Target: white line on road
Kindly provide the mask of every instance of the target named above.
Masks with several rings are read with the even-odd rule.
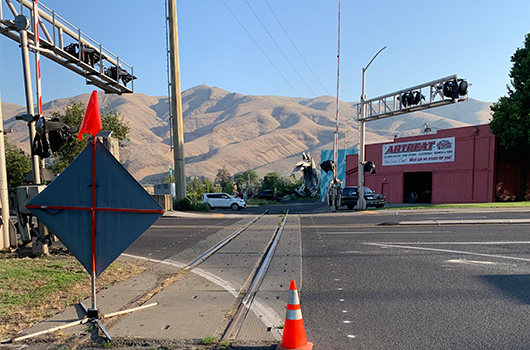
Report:
[[[409,234],[414,233],[412,234],[421,233],[450,233],[453,231],[423,231],[417,230],[419,231],[361,231],[331,232],[320,232],[317,234],[332,235],[347,235],[368,234],[372,234],[376,233],[378,234],[382,233],[401,234]]]
[[[389,244],[387,243],[403,245],[411,244],[418,245],[499,245],[522,244],[530,244],[530,241],[502,241],[482,242],[478,242],[473,242],[387,242],[389,243],[383,242],[374,242],[374,244]]]
[[[378,243],[364,243],[365,245],[369,245],[378,246],[384,248],[396,248],[417,250],[432,251],[444,252],[448,253],[470,255],[488,257],[511,260],[523,261],[530,262],[530,259],[506,256],[502,255],[488,254],[479,253],[462,251],[443,249],[430,248],[409,246],[405,245],[388,244]]]
[[[462,259],[451,259],[446,261],[448,263],[468,264],[489,265],[496,265],[496,263],[488,261],[478,261]]]

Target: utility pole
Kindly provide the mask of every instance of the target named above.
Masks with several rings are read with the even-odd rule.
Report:
[[[175,174],[175,185],[176,199],[180,200],[186,197],[185,159],[184,154],[184,139],[182,113],[182,108],[179,59],[178,42],[177,13],[177,8],[176,0],[169,0],[168,3],[169,24],[170,58],[171,82],[171,109],[173,124],[174,166]]]

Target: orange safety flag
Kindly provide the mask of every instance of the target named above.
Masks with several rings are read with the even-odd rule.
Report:
[[[91,95],[85,115],[81,124],[80,129],[78,135],[78,139],[82,141],[82,134],[87,132],[95,136],[101,131],[102,127],[100,114],[100,110],[97,95],[97,91],[94,90]]]

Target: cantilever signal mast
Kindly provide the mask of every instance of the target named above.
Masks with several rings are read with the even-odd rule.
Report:
[[[56,13],[37,0],[0,0],[0,34],[20,44],[23,64],[27,114],[17,116],[17,119],[22,120],[28,123],[30,143],[32,151],[35,135],[35,121],[42,116],[42,98],[40,72],[40,57],[45,57],[61,65],[86,79],[86,83],[97,87],[108,93],[133,93],[134,76],[132,67]],[[35,53],[36,72],[37,108],[36,113],[34,108],[29,57],[30,52]],[[33,182],[37,184],[42,183],[41,162],[37,155],[32,154]],[[10,239],[4,225],[0,239],[6,241],[0,247],[10,245],[16,245],[16,239]],[[8,208],[8,203],[4,200],[6,188],[0,183],[0,195],[2,203],[2,208]],[[9,212],[3,209],[2,218],[4,223],[9,223]],[[4,160],[0,159],[0,168],[5,172]],[[15,2],[19,3],[20,7],[15,6]],[[4,4],[8,11],[3,11]],[[43,38],[38,34],[43,33]]]

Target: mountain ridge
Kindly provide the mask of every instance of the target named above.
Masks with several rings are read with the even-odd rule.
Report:
[[[335,99],[331,96],[321,96],[313,98],[299,98],[268,95],[257,96],[241,94],[202,84],[182,92],[185,161],[187,177],[200,176],[214,179],[218,169],[224,167],[232,174],[251,169],[256,170],[261,177],[272,170],[288,176],[303,153],[311,152],[316,161],[320,162],[320,149],[332,149],[335,126]],[[158,183],[168,172],[169,164],[173,164],[173,153],[170,147],[168,96],[152,96],[136,93],[127,95],[113,95],[99,94],[99,105],[118,112],[131,128],[128,140],[120,151],[120,157],[123,165],[136,179],[144,183]],[[421,133],[421,128],[428,122],[433,130],[488,123],[490,119],[489,103],[471,99],[465,102],[384,119],[367,123],[366,143],[389,141],[395,136],[408,136]],[[3,101],[2,106],[5,129],[13,129],[13,133],[7,135],[10,142],[29,152],[28,129],[24,122],[15,120],[16,115],[25,113],[25,107]],[[358,142],[355,102],[340,102],[339,148],[344,148],[344,129],[349,149]],[[91,94],[84,94],[47,102],[43,105],[44,115],[48,116],[55,111],[61,112],[70,101],[87,103]]]

